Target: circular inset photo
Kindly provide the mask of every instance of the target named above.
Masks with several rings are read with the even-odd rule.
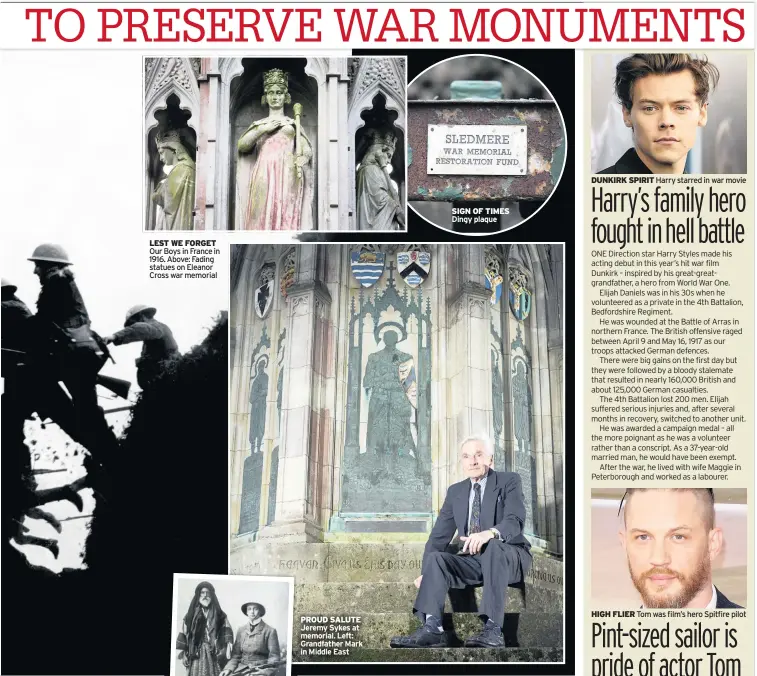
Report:
[[[550,197],[559,183],[566,162],[567,138],[562,113],[548,88],[528,70],[506,59],[487,55],[466,55],[443,60],[424,71],[408,85],[408,204],[425,220],[448,231],[469,235],[487,235],[516,227],[538,212]]]

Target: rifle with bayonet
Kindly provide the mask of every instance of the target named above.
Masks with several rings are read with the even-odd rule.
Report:
[[[102,386],[119,397],[127,400],[131,386],[131,382],[129,381],[98,373],[96,377],[96,383]],[[7,348],[1,348],[3,352],[18,355],[17,367],[24,365],[23,357],[29,355],[29,352]],[[106,359],[109,358],[114,361],[108,350]],[[107,351],[107,346],[104,347]]]

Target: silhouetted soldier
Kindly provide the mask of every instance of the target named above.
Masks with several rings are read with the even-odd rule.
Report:
[[[61,533],[61,524],[55,517],[39,508],[41,504],[67,499],[81,511],[83,507],[82,499],[72,485],[36,491],[36,483],[33,478],[30,452],[24,442],[24,422],[34,413],[33,397],[35,392],[36,378],[28,356],[30,319],[32,314],[26,305],[16,296],[17,286],[2,278],[2,376],[4,380],[4,390],[2,398],[3,442],[6,446],[3,455],[3,471],[8,480],[4,484],[11,492],[13,497],[9,501],[8,530],[3,537],[13,538],[19,545],[30,544],[46,547],[57,557],[59,551],[56,540],[29,535],[29,529],[23,523],[24,517],[44,520]]]
[[[28,307],[16,295],[17,287],[2,277],[2,334],[1,338],[2,344],[2,375],[6,382],[6,391],[17,374],[19,358],[28,348],[28,320],[32,315]]]
[[[169,327],[155,319],[156,308],[145,305],[137,305],[130,308],[127,312],[123,329],[110,336],[102,338],[106,344],[111,343],[119,345],[137,342],[143,342],[141,356],[136,360],[137,370],[137,382],[143,390],[164,371],[168,362],[179,354],[178,346]]]
[[[37,302],[37,314],[32,318],[41,377],[64,383],[73,403],[75,420],[75,437],[91,454],[103,459],[116,450],[117,442],[97,401],[96,383],[98,373],[106,358],[99,337],[91,330],[89,315],[70,268],[72,264],[63,248],[54,244],[42,244],[36,248],[29,260],[35,263],[34,272],[41,282],[41,289]],[[55,415],[50,416],[57,422]]]

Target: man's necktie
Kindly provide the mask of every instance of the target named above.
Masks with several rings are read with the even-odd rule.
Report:
[[[469,534],[477,533],[481,531],[480,517],[481,509],[481,487],[479,483],[473,483],[474,495],[470,521]]]

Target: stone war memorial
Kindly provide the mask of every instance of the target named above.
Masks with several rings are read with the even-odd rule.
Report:
[[[372,230],[404,231],[406,206],[406,65],[404,57],[214,57],[190,58],[176,57],[144,58],[144,185],[146,230],[234,230],[257,231]]]
[[[564,516],[563,495],[563,250],[561,244],[248,244],[231,246],[231,369],[230,572],[234,574],[295,576],[294,660],[363,662],[448,660],[553,662],[562,660]],[[459,456],[460,441],[480,433],[494,440],[494,470],[520,474],[526,511],[524,529],[535,559],[522,587],[507,594],[504,648],[390,649],[389,638],[420,626],[412,612],[425,544],[449,486],[464,478]],[[476,614],[480,588],[448,598],[445,621],[461,638],[480,623]]]

